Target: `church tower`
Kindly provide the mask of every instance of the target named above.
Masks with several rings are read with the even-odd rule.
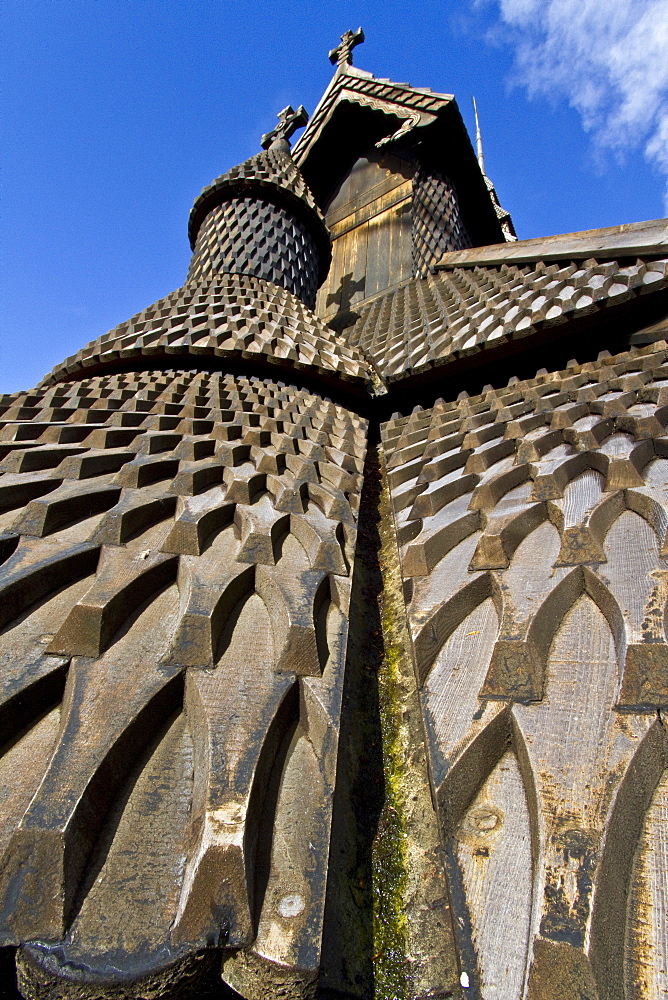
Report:
[[[454,97],[378,78],[352,64],[360,28],[329,53],[335,74],[313,115],[287,106],[255,156],[214,180],[196,199],[188,222],[192,259],[184,285],[65,359],[33,390],[0,397],[0,986],[14,1000],[184,1000],[188,997],[253,1000],[656,1000],[668,992],[668,745],[664,720],[668,702],[668,223],[663,220],[519,242],[465,130]]]

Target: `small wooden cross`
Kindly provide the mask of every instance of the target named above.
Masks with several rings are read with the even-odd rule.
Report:
[[[263,135],[261,141],[261,145],[263,149],[267,149],[275,142],[281,140],[288,142],[295,130],[307,124],[309,116],[304,106],[300,105],[296,111],[289,105],[278,113],[279,124],[272,131]]]
[[[353,48],[365,41],[364,33],[361,27],[357,31],[347,30],[341,37],[341,44],[329,52],[329,57],[330,61],[338,66],[345,65],[352,65],[352,52]]]

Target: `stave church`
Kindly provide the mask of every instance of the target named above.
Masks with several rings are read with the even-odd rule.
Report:
[[[184,285],[68,357],[32,390],[0,397],[0,994],[22,1000],[660,1000],[668,994],[668,220],[519,241],[452,96],[377,77],[353,64],[360,28],[329,53],[335,73],[315,112],[287,107],[255,156],[214,180],[195,200],[187,228],[193,255]]]

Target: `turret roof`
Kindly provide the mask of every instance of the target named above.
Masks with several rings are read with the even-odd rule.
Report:
[[[321,263],[326,272],[331,255],[329,234],[322,215],[315,200],[298,167],[287,149],[274,146],[235,166],[205,187],[195,201],[190,214],[188,231],[191,247],[194,249],[200,227],[205,217],[216,205],[239,196],[254,194],[288,207],[309,226],[317,242],[321,257]]]

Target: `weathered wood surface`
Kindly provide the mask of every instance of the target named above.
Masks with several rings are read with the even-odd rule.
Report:
[[[625,256],[664,256],[668,250],[668,222],[665,218],[649,221],[539,238],[456,251],[444,255],[439,266],[446,268],[485,264],[496,265],[505,263],[573,259],[594,257],[600,260]]]
[[[332,234],[332,263],[328,276],[318,292],[316,312],[327,320],[348,314],[356,304],[412,276],[412,222],[411,213],[413,164],[389,154],[359,159],[353,167],[328,207],[326,220]]]
[[[606,1000],[664,997],[668,923],[665,881],[665,808],[668,749],[663,716],[668,704],[668,648],[665,631],[668,488],[663,400],[667,351],[660,345],[513,384],[393,419],[382,427],[404,574],[408,617],[430,751],[431,773],[448,860],[451,897],[462,966],[473,996],[488,1000],[542,1000],[556,996]]]
[[[335,374],[347,384],[363,387],[369,378],[369,368],[360,352],[351,347],[287,289],[249,274],[208,273],[201,281],[188,283],[130,318],[55,367],[45,381],[53,386],[45,399],[46,412],[39,413],[45,420],[67,420],[72,401],[64,397],[61,381],[79,373],[87,367],[132,359],[138,368],[151,368],[157,356],[165,360],[158,367],[185,368],[179,387],[182,394],[189,383],[190,365],[201,368],[201,356],[225,360],[246,358],[272,366],[270,375],[278,379],[277,368],[288,374],[295,366],[319,376]],[[120,404],[132,394],[132,389],[119,388],[120,396],[111,395],[107,405],[104,398],[81,404],[81,410],[120,409]],[[151,397],[137,400],[137,412],[151,412],[150,404],[164,388],[159,385],[148,389]],[[38,470],[55,461],[54,445],[47,455],[22,460]],[[35,418],[31,404],[17,403],[9,415],[10,419],[22,414],[26,421]],[[63,443],[76,456],[77,433],[69,431],[62,435]],[[193,401],[190,412],[179,411],[182,418],[197,419],[199,403]],[[95,413],[82,412],[77,419],[80,424],[95,423]],[[110,427],[132,428],[132,419],[127,416]],[[119,447],[131,437],[114,433]],[[107,435],[103,433],[101,447],[108,448]],[[0,447],[18,447],[5,444],[2,438]],[[159,430],[171,429],[166,422]]]
[[[158,374],[101,376],[34,392],[4,409],[1,434],[7,448],[0,471],[20,487],[2,493],[3,541],[0,726],[5,753],[0,758],[2,943],[22,947],[20,982],[27,995],[39,995],[48,979],[90,998],[119,981],[149,981],[174,963],[187,965],[204,948],[245,950],[226,962],[224,977],[248,997],[265,996],[276,976],[293,997],[312,993],[319,974],[331,815],[357,506],[366,444],[366,422],[318,396],[270,380],[177,372]]]
[[[10,399],[0,417],[0,662],[2,943],[19,951],[20,986],[26,996],[96,996],[119,982],[166,985],[193,978],[200,955],[222,954],[223,979],[245,997],[313,997],[320,973],[350,593],[367,421],[313,392],[259,378],[178,371],[85,377]],[[595,1000],[646,1000],[666,994],[665,782],[667,755],[663,717],[668,701],[665,607],[668,594],[668,350],[662,344],[423,409],[381,426],[435,801],[438,811],[454,936],[469,995],[484,1000],[541,1000],[559,993]]]
[[[345,331],[348,342],[360,350],[390,385],[437,367],[443,370],[448,364],[466,359],[488,347],[499,349],[521,338],[528,350],[531,337],[551,330],[566,337],[565,322],[584,319],[668,287],[668,258],[598,261],[594,253],[585,260],[560,259],[553,262],[540,259],[530,264],[515,263],[499,264],[481,262],[430,274],[420,281],[406,282],[358,307],[358,319]]]
[[[610,317],[618,343],[656,341],[665,329],[665,225],[652,224],[448,254],[470,241],[500,236],[498,204],[478,171],[451,97],[377,79],[349,65],[351,35],[332,83],[298,147],[305,170],[319,140],[354,120],[354,149],[321,150],[312,194],[279,136],[279,146],[229,171],[202,192],[190,217],[194,259],[187,284],[68,358],[35,390],[0,399],[0,978],[12,967],[25,1000],[129,1000],[133,995],[178,1000],[211,987],[260,1000],[365,1000],[377,985],[380,1000],[553,1000],[656,1000],[667,995],[668,643],[668,346],[663,343],[459,398],[433,401],[440,373],[490,370],[542,342],[550,347]],[[458,191],[441,162],[447,116],[461,153],[443,159],[459,170]],[[425,385],[424,409],[377,424],[418,389]],[[331,255],[322,207],[333,237],[332,265],[314,312],[309,308]]]

